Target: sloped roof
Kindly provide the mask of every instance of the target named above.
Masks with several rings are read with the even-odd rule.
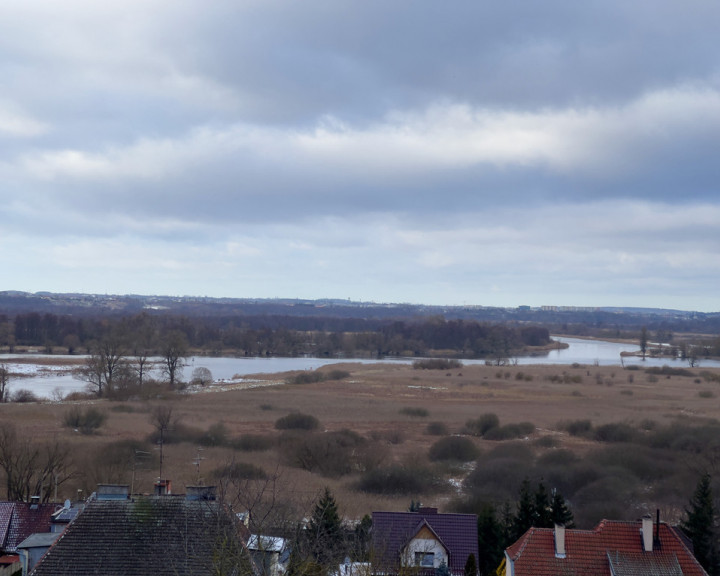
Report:
[[[566,529],[565,534],[566,558],[555,558],[554,528],[531,528],[505,551],[512,563],[515,576],[554,576],[558,575],[611,576],[611,557],[613,561],[613,567],[622,570],[615,573],[630,576],[650,573],[660,576],[677,576],[677,565],[685,576],[708,576],[681,539],[671,527],[664,523],[659,524],[659,541],[654,544],[652,552],[643,552],[641,522],[631,522],[602,520],[594,530]],[[652,567],[653,571],[642,570]]]
[[[391,572],[398,569],[402,550],[425,524],[434,532],[449,552],[449,569],[456,574],[462,574],[469,555],[473,553],[478,560],[477,516],[469,514],[437,514],[433,509],[428,513],[421,509],[419,513],[403,512],[372,512],[372,536],[374,563],[380,571]]]
[[[233,514],[225,514],[225,509],[216,501],[188,501],[181,497],[160,496],[128,500],[94,500],[89,502],[82,513],[68,527],[32,571],[33,576],[80,576],[103,575],[143,576],[150,574],[161,576],[202,575],[215,573],[213,561],[218,558],[235,563],[246,562]]]
[[[18,544],[24,540],[31,534],[38,532],[49,532],[52,514],[57,510],[57,506],[53,504],[33,504],[25,502],[6,502],[0,502],[0,548],[5,552],[15,552]]]

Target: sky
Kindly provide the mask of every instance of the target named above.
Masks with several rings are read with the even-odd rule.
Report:
[[[360,301],[497,306],[637,306],[720,312],[720,3],[714,0],[493,1],[481,0],[282,0],[3,0],[0,13],[0,290],[266,298],[347,298]]]

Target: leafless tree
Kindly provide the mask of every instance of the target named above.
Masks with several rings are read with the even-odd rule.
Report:
[[[150,417],[150,423],[154,426],[158,433],[158,442],[160,451],[159,472],[159,476],[162,480],[163,452],[163,446],[168,432],[174,428],[178,421],[178,417],[174,415],[172,406],[166,405],[157,405],[152,411]]]
[[[213,376],[211,371],[206,367],[198,367],[193,370],[192,375],[192,382],[201,386],[204,386],[213,382]]]
[[[171,390],[175,388],[179,374],[184,366],[184,361],[187,355],[188,349],[188,345],[187,338],[183,332],[178,330],[173,330],[167,334],[162,346],[163,366],[163,373],[167,376]]]
[[[0,402],[6,402],[8,394],[8,390],[7,390],[10,379],[10,372],[6,364],[0,364]]]
[[[71,461],[69,447],[55,440],[44,443],[36,443],[18,434],[14,426],[6,423],[0,425],[0,469],[4,471],[7,499],[27,501],[33,496],[39,496],[42,502],[49,501],[54,492],[54,488],[63,484],[74,476],[74,468]]]

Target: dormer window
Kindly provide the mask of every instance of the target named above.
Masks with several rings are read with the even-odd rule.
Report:
[[[434,567],[434,553],[430,552],[415,552],[415,566],[426,567],[430,568]]]

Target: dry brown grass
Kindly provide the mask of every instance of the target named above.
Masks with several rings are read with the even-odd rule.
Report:
[[[571,437],[557,428],[560,420],[590,419],[595,425],[622,421],[636,426],[649,418],[662,425],[680,418],[720,418],[720,402],[699,396],[698,392],[720,387],[712,382],[695,383],[693,378],[660,376],[656,382],[642,371],[628,371],[618,367],[519,366],[513,367],[466,366],[448,371],[419,371],[405,365],[365,365],[349,364],[332,366],[352,373],[346,380],[297,385],[278,385],[213,393],[180,395],[167,400],[151,402],[93,402],[97,407],[107,410],[108,420],[96,435],[84,436],[62,425],[67,404],[0,405],[0,420],[14,423],[21,432],[39,440],[57,437],[72,444],[75,454],[87,454],[110,442],[123,439],[145,439],[154,430],[148,418],[153,405],[160,403],[171,405],[183,424],[205,430],[217,422],[223,422],[231,438],[246,433],[278,436],[273,423],[294,410],[318,417],[324,430],[351,429],[366,437],[384,437],[400,431],[405,441],[389,445],[392,459],[426,459],[428,448],[438,438],[424,433],[429,421],[444,423],[452,434],[461,432],[466,421],[491,411],[499,416],[501,424],[529,421],[537,425],[533,438],[553,434],[562,446],[578,449],[592,445],[592,441]],[[254,463],[270,474],[280,472],[285,490],[292,491],[299,500],[310,500],[326,486],[331,487],[347,516],[356,517],[376,509],[405,509],[409,498],[385,498],[358,493],[351,486],[357,477],[327,478],[285,466],[277,451],[239,452],[223,446],[203,449],[199,475],[206,478],[209,471],[232,459]],[[197,482],[197,470],[193,462],[198,452],[195,443],[165,445],[165,465],[163,475],[172,479],[176,491],[184,492],[184,486]],[[149,492],[158,471],[140,467],[136,474],[136,490]],[[429,413],[428,418],[417,418],[400,413],[406,407],[425,408]],[[417,495],[442,507],[453,495]],[[65,496],[72,495],[83,480],[66,485]],[[477,445],[484,449],[497,444],[476,438]],[[276,382],[277,375],[257,377]],[[579,375],[581,382],[563,383]],[[126,410],[112,409],[122,404]],[[526,378],[517,379],[520,371]]]

